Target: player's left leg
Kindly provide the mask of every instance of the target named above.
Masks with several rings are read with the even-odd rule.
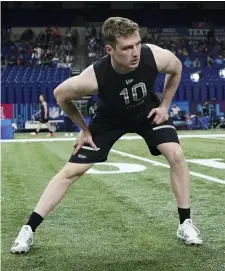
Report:
[[[199,231],[197,229],[192,223],[190,215],[190,179],[189,170],[185,160],[183,151],[180,145],[175,127],[172,125],[172,121],[171,120],[154,127],[148,126],[144,129],[139,131],[139,133],[145,140],[152,154],[156,156],[162,154],[163,154],[167,160],[170,166],[170,173],[172,189],[176,199],[177,203],[180,222],[177,232],[177,237],[181,239],[188,244],[202,244],[202,241],[199,235]]]
[[[180,223],[178,227],[177,233],[177,237],[182,240],[187,244],[202,244],[203,240],[200,237],[200,233],[198,229],[193,225],[190,215],[190,176],[189,171],[184,155],[183,151],[181,147],[178,143],[168,142],[169,143],[164,143],[157,146],[158,150],[165,156],[170,166],[170,173],[171,183],[172,189],[176,199],[178,208],[178,212],[180,216]]]
[[[171,183],[174,195],[175,195],[178,207],[182,209],[186,209],[190,207],[190,179],[189,170],[187,164],[185,160],[183,151],[181,147],[178,143],[170,142],[166,143],[163,143],[157,146],[158,150],[164,155],[168,162],[170,166],[170,173]]]
[[[46,124],[49,131],[50,132],[46,135],[49,137],[53,136],[54,135],[52,131],[51,126],[48,120],[46,123]]]

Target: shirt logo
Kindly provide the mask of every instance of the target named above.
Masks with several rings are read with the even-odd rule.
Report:
[[[133,79],[127,79],[129,80],[125,80],[125,81],[127,85],[133,82],[135,80]]]

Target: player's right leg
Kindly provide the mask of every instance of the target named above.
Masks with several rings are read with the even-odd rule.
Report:
[[[73,153],[70,158],[68,163],[65,166],[50,182],[46,188],[34,211],[31,215],[28,221],[22,228],[19,234],[11,248],[11,252],[14,253],[28,252],[33,244],[33,233],[41,223],[44,217],[46,217],[50,212],[63,198],[65,194],[73,182],[86,172],[94,163],[106,161],[109,152],[112,146],[125,132],[123,129],[116,127],[116,125],[107,121],[99,120],[95,118],[90,125],[90,129],[93,140],[98,149],[97,151],[93,150],[90,146],[83,146],[77,153]]]
[[[62,200],[70,186],[91,167],[94,163],[86,164],[80,164],[72,163],[68,162],[64,167],[58,174],[54,176],[47,186],[38,203],[36,207],[30,217],[28,221],[21,229],[19,233],[10,250],[13,253],[24,253],[28,252],[33,244],[34,239],[34,235],[33,233],[36,229],[41,223],[45,216],[47,216],[61,200]]]
[[[29,135],[37,136],[41,128],[41,123],[39,120],[37,124],[36,132],[29,133],[31,134]]]

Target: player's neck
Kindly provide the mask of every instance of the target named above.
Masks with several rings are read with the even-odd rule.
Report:
[[[112,67],[117,73],[124,74],[128,73],[134,70],[135,69],[129,69],[121,65],[112,57],[110,57],[111,59],[111,63]]]

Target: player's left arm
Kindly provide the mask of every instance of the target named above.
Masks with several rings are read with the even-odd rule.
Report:
[[[182,64],[178,58],[170,51],[162,48],[155,45],[150,44],[146,44],[149,46],[153,53],[157,67],[158,71],[166,74],[164,85],[162,103],[161,101],[161,106],[166,108],[168,110],[174,95],[177,90],[178,87],[180,82],[182,70]]]
[[[42,103],[44,108],[44,116],[46,120],[48,115],[48,111],[47,102],[46,101],[42,101],[44,102]]]

